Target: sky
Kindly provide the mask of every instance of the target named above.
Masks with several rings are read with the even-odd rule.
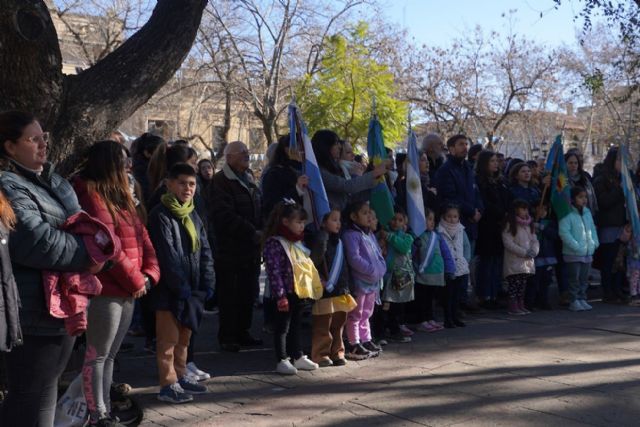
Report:
[[[556,47],[565,44],[572,45],[576,43],[576,30],[580,30],[581,23],[574,22],[573,17],[578,14],[581,4],[575,0],[564,0],[556,11],[554,0],[383,0],[382,8],[389,20],[407,29],[410,36],[415,38],[418,43],[442,47],[449,45],[452,40],[460,35],[461,31],[472,30],[479,24],[485,31],[493,30],[504,32],[507,28],[507,19],[501,18],[502,14],[509,14],[509,10],[517,10],[514,14],[515,29],[517,33],[552,47]]]

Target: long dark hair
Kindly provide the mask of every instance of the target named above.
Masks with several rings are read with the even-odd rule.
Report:
[[[272,166],[286,165],[290,158],[287,151],[289,147],[290,143],[290,136],[291,135],[287,134],[282,136],[278,139],[276,147],[271,163]]]
[[[303,220],[306,220],[308,216],[304,208],[300,204],[281,201],[276,204],[268,218],[264,231],[263,238],[263,244],[269,238],[277,235],[278,228],[282,222],[282,220],[286,218],[288,219],[299,218]]]
[[[478,154],[475,165],[475,170],[478,181],[485,182],[494,182],[500,179],[500,172],[499,170],[494,173],[489,173],[489,164],[492,158],[497,155],[493,151],[487,150],[483,150]]]
[[[508,227],[508,231],[515,237],[517,234],[517,229],[518,225],[516,211],[521,208],[530,211],[530,206],[528,202],[522,199],[517,199],[512,202],[506,218],[506,226]],[[529,227],[531,232],[535,233],[534,225],[532,221]]]
[[[133,154],[136,157],[144,156],[144,152],[147,151],[153,153],[164,141],[162,137],[147,132],[144,133],[133,141],[132,145],[136,148]]]
[[[342,175],[342,172],[339,166],[331,155],[331,148],[336,145],[341,145],[341,141],[337,134],[330,130],[319,130],[312,136],[312,145],[319,166],[336,175]]]
[[[355,224],[351,218],[351,215],[360,211],[365,205],[367,206],[369,205],[367,201],[356,201],[348,204],[345,209],[343,214],[344,220],[349,228],[361,227]]]
[[[620,174],[615,168],[615,164],[619,156],[619,151],[618,147],[611,147],[608,152],[603,162],[602,169],[602,174],[612,183],[620,183]]]
[[[83,166],[79,174],[86,182],[89,190],[98,194],[107,208],[113,219],[115,224],[118,224],[118,213],[128,212],[133,218],[137,213],[130,190],[128,177],[126,171],[126,159],[124,147],[115,141],[106,140],[97,142],[87,149]]]
[[[182,163],[187,163],[188,159],[191,158],[194,152],[190,152],[189,147],[182,144],[170,146],[166,143],[163,143],[157,147],[152,156],[148,168],[148,175],[151,189],[156,190],[165,178],[168,172],[175,164]]]

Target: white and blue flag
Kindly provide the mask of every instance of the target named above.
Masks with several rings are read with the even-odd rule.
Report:
[[[409,226],[415,236],[420,236],[426,229],[426,223],[424,206],[422,188],[419,169],[420,156],[417,146],[417,139],[415,133],[409,129],[407,155],[406,187],[407,201],[407,213],[409,220]]]
[[[328,198],[323,183],[321,174],[304,121],[296,104],[292,102],[289,107],[290,151],[297,151],[300,155],[300,160],[302,164],[302,173],[309,178],[309,182],[304,204],[306,209],[316,226],[319,227],[324,216],[330,212],[330,208]]]

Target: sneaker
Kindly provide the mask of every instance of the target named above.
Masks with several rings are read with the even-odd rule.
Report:
[[[371,357],[371,353],[359,343],[351,346],[349,350],[345,356],[348,360],[364,360]]]
[[[305,355],[304,355],[299,358],[295,360],[293,365],[296,369],[306,371],[310,371],[315,370],[319,368],[318,364],[312,361]]]
[[[412,341],[411,337],[406,336],[401,333],[403,332],[399,332],[397,333],[388,335],[388,339],[394,342],[401,343],[408,343]]]
[[[580,302],[581,301],[576,300],[572,302],[571,302],[569,306],[569,310],[574,312],[583,311],[585,310]]]
[[[418,325],[417,330],[423,332],[434,332],[439,329],[428,321],[424,321]]]
[[[345,359],[343,358],[338,358],[332,361],[332,365],[335,367],[341,366],[345,366],[347,363]]]
[[[197,381],[201,381],[206,380],[211,378],[210,374],[201,370],[196,366],[194,362],[189,362],[186,366],[189,373],[193,374],[192,376],[196,377]]]
[[[430,324],[438,330],[440,330],[444,329],[444,324],[440,322],[438,322],[434,320],[430,320],[428,323]]]
[[[410,337],[414,335],[414,332],[405,325],[399,325],[399,328],[402,334],[406,336]]]
[[[581,300],[579,301],[578,301],[581,305],[583,309],[583,310],[588,311],[593,309],[593,307],[585,300]]]
[[[185,403],[193,401],[193,396],[185,392],[178,382],[167,386],[162,387],[158,395],[157,394],[157,399],[161,401],[170,403],[179,404]]]
[[[180,386],[182,387],[184,391],[190,394],[203,394],[208,392],[207,387],[198,383],[196,379],[192,376],[185,375],[179,382]]]
[[[293,366],[289,360],[290,359],[283,359],[277,364],[276,371],[276,372],[285,375],[294,375],[298,372],[297,368]]]
[[[386,339],[382,338],[380,339],[376,339],[376,344],[381,347],[388,345],[388,341]]]
[[[333,366],[333,362],[331,359],[327,358],[323,358],[317,363],[320,368],[328,367]]]
[[[372,351],[380,352],[383,350],[382,347],[376,344],[372,341],[368,341],[362,344],[364,348],[368,350],[374,352]]]

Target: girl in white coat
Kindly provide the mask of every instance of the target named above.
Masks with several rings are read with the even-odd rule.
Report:
[[[517,199],[512,203],[502,235],[504,247],[503,273],[508,285],[509,304],[508,313],[512,315],[522,315],[531,313],[524,306],[524,297],[527,284],[535,274],[535,259],[539,250],[539,245],[532,220],[529,213],[529,205],[525,200]]]

